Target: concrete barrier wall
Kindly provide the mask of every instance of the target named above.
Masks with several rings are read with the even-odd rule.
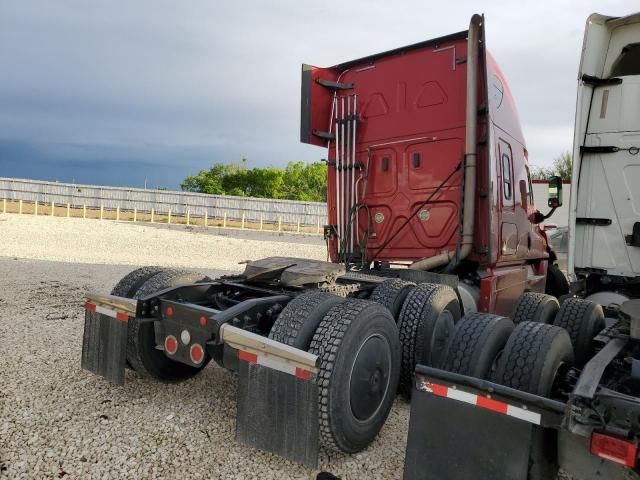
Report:
[[[0,198],[44,203],[69,204],[73,207],[103,208],[149,212],[153,209],[158,214],[170,211],[176,215],[207,216],[211,218],[219,218],[240,219],[244,217],[247,221],[281,222],[285,224],[298,224],[309,226],[323,225],[327,223],[326,208],[325,203],[212,195],[177,191],[155,190],[62,183],[0,177]]]

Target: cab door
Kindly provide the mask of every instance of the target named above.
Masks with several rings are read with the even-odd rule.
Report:
[[[511,145],[504,139],[498,138],[498,159],[497,172],[499,199],[498,205],[500,205],[500,245],[499,262],[514,260],[517,258],[517,254],[519,242],[519,238],[517,222],[515,211],[515,188],[513,162],[513,151]]]

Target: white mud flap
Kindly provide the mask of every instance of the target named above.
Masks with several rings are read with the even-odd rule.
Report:
[[[237,441],[252,447],[271,452],[312,468],[317,467],[319,444],[318,409],[318,388],[316,384],[316,364],[317,356],[233,327],[226,325],[222,329],[222,337],[226,348],[232,349],[238,360],[238,375],[236,437]]]

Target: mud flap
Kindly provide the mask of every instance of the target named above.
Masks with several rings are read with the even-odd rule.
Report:
[[[503,479],[516,480],[527,480],[530,452],[534,430],[547,422],[546,416],[537,407],[520,403],[507,403],[503,391],[515,392],[510,389],[484,381],[418,365],[416,372],[416,381],[412,394],[410,420],[405,462],[404,480],[452,480],[473,478],[479,480]],[[463,378],[478,385],[472,386],[459,383]],[[534,395],[526,394],[526,400],[534,399]]]
[[[128,317],[116,318],[95,311],[95,305],[92,305],[94,310],[89,309],[86,305],[84,332],[81,364],[82,368],[104,377],[115,384],[123,385],[124,383],[127,341]]]
[[[271,452],[315,469],[318,462],[319,438],[318,415],[317,409],[318,391],[314,376],[300,376],[258,364],[251,358],[243,357],[241,351],[238,366],[236,440],[252,447]]]

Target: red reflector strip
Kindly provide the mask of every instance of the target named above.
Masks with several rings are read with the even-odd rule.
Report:
[[[497,412],[503,414],[507,414],[508,408],[508,404],[501,402],[485,397],[481,396],[477,396],[476,405],[483,408]]]
[[[111,309],[88,302],[84,304],[84,308],[87,310],[96,312],[97,313],[111,317],[124,322],[128,322],[129,318],[129,315],[123,312]]]
[[[311,372],[307,370],[302,369],[298,367],[296,367],[295,374],[295,376],[304,380],[309,380],[311,377]]]
[[[442,385],[433,383],[426,381],[418,380],[417,384],[417,388],[422,391],[428,392],[441,397],[452,399],[475,406],[479,407],[526,421],[537,425],[541,425],[541,415],[538,413],[525,408],[492,399],[486,396],[473,394],[460,389],[452,388]]]
[[[257,364],[295,376],[303,380],[310,380],[314,374],[310,371],[280,360],[276,357],[264,355],[260,355],[238,349],[238,358],[249,363]]]
[[[448,391],[448,387],[436,384],[430,384],[431,388],[431,392],[436,395],[444,397],[447,397]]]
[[[631,468],[635,467],[637,460],[638,448],[637,443],[615,437],[594,432],[591,441],[591,453],[599,457]]]
[[[241,350],[238,350],[238,358],[241,360],[251,363],[257,364],[258,362],[258,356],[255,354]]]

